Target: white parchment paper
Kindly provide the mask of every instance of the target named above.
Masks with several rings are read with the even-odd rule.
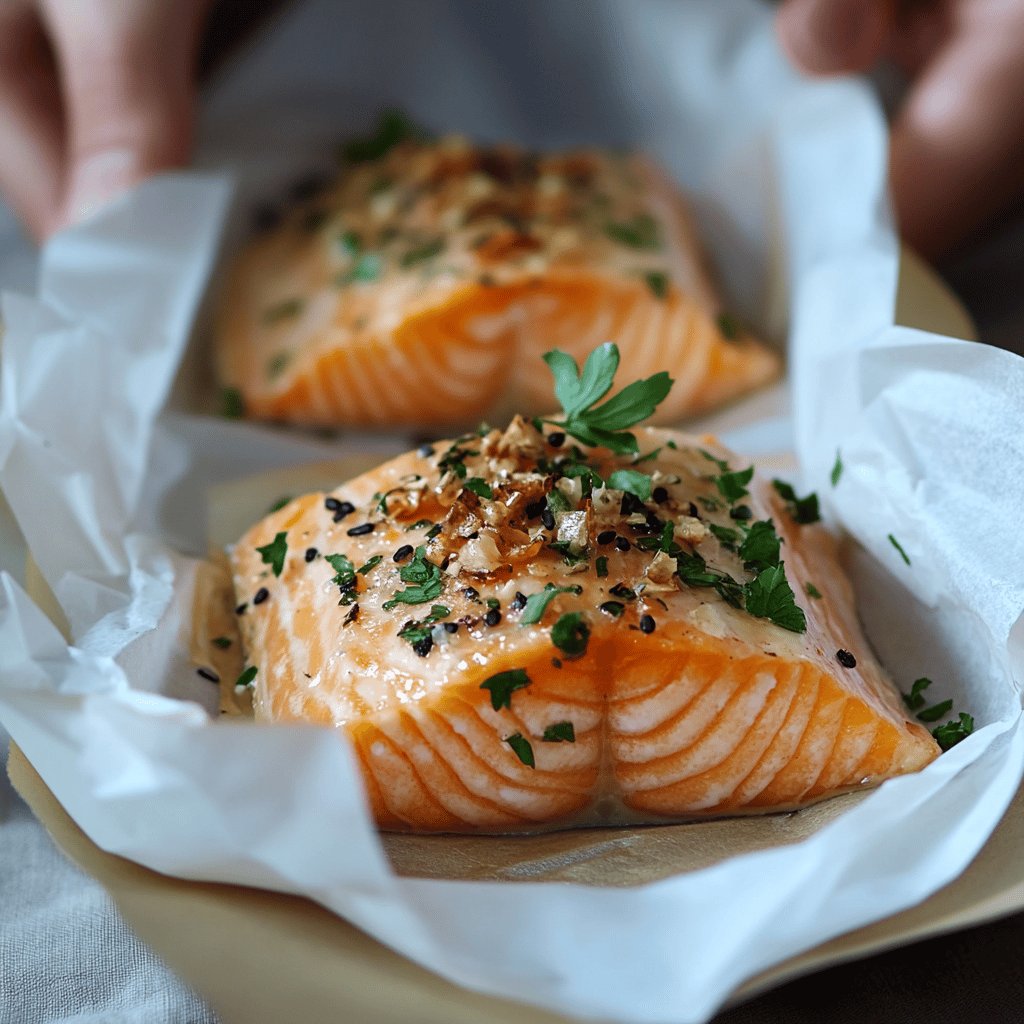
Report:
[[[914,904],[958,875],[985,841],[1020,783],[1024,758],[1019,680],[1024,674],[1024,545],[1018,523],[1024,500],[1024,362],[1011,354],[893,326],[898,250],[885,207],[883,120],[867,92],[855,83],[801,84],[776,53],[767,12],[750,3],[597,2],[578,4],[397,2],[384,28],[377,3],[347,3],[345,25],[325,31],[338,8],[325,2],[305,5],[210,100],[203,166],[230,169],[241,186],[239,204],[314,159],[331,132],[363,122],[385,102],[400,102],[430,126],[548,145],[574,141],[629,142],[649,148],[698,195],[700,217],[734,305],[768,333],[790,319],[792,417],[781,393],[730,412],[731,438],[753,455],[794,447],[834,522],[861,543],[855,575],[870,636],[899,682],[926,675],[977,718],[978,731],[920,774],[892,781],[805,842],[728,859],[712,868],[627,890],[562,884],[453,882],[395,877],[369,821],[351,754],[334,734],[308,727],[219,724],[208,716],[214,695],[187,661],[191,587],[205,532],[202,497],[210,481],[325,455],[322,442],[164,408],[216,254],[232,187],[226,176],[172,175],[154,181],[45,248],[37,297],[4,296],[0,413],[0,484],[72,628],[71,647],[8,575],[0,578],[0,719],[77,822],[102,847],[180,877],[238,882],[309,895],[429,968],[473,988],[596,1020],[651,1024],[704,1021],[745,977],[832,936]],[[840,448],[845,471],[834,489],[828,475]],[[438,76],[429,55],[446,55],[450,74]],[[906,566],[887,536],[898,536],[912,563]],[[259,139],[274,136],[275,152],[261,155]]]

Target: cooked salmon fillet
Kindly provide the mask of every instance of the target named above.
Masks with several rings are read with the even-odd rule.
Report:
[[[923,767],[940,752],[928,732],[909,718],[859,628],[851,588],[839,566],[831,536],[819,525],[798,525],[777,493],[713,440],[656,428],[638,428],[636,456],[577,446],[561,432],[516,417],[506,431],[470,434],[401,456],[331,492],[300,496],[253,527],[231,550],[238,619],[258,719],[320,723],[344,731],[359,758],[373,815],[385,829],[437,831],[521,831],[572,824],[662,821],[793,808]]]
[[[376,424],[466,425],[513,412],[543,412],[550,391],[532,370],[539,354],[555,345],[578,357],[615,338],[627,363],[641,373],[669,367],[679,383],[658,413],[662,423],[700,412],[754,389],[777,375],[781,363],[776,353],[756,340],[724,310],[709,275],[685,201],[674,184],[645,158],[588,150],[541,157],[510,146],[480,147],[451,135],[433,143],[405,138],[375,158],[347,163],[335,181],[291,208],[279,224],[254,238],[237,258],[222,295],[214,335],[221,382],[251,417],[311,425]]]

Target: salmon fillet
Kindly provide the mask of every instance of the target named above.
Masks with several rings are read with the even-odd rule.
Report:
[[[436,142],[401,140],[377,158],[348,163],[335,181],[290,210],[279,225],[251,240],[230,271],[216,319],[215,346],[220,379],[251,417],[309,425],[396,424],[447,426],[544,410],[551,391],[531,370],[538,355],[555,345],[577,358],[613,337],[636,372],[672,367],[679,384],[657,414],[663,423],[699,413],[758,387],[777,375],[781,360],[724,311],[707,269],[685,201],[669,178],[641,157],[586,150],[541,157],[510,146],[478,147],[451,135]]]
[[[637,429],[638,456],[578,448],[562,433],[516,417],[507,430],[470,434],[401,456],[331,492],[300,496],[253,527],[230,551],[238,619],[258,719],[314,722],[344,731],[358,756],[374,816],[385,830],[510,832],[577,824],[663,821],[788,809],[922,768],[940,752],[926,729],[912,721],[867,644],[830,535],[818,525],[797,525],[773,487],[754,479],[714,440],[651,427]]]

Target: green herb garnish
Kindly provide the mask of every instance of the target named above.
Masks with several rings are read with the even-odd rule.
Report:
[[[353,138],[342,145],[340,154],[348,163],[360,163],[379,159],[401,142],[426,138],[426,133],[401,111],[395,110],[386,110],[381,116],[376,131],[371,135]]]
[[[275,501],[272,505],[268,507],[267,512],[268,515],[280,510],[288,504],[292,500],[292,496],[282,496]]]
[[[241,392],[238,388],[232,387],[224,387],[221,392],[221,415],[230,419],[238,419],[243,417],[245,412],[244,400]]]
[[[595,563],[596,575],[600,578],[605,578],[608,574],[608,560],[606,556],[600,556],[596,558]]]
[[[285,352],[279,352],[269,359],[267,365],[267,373],[268,379],[273,380],[280,376],[287,367],[291,359],[291,353]]]
[[[924,706],[926,702],[923,692],[932,684],[932,680],[926,677],[922,677],[915,680],[912,685],[910,692],[901,694],[905,704],[909,710],[916,711]]]
[[[649,501],[652,491],[652,481],[650,475],[631,469],[620,469],[615,471],[608,477],[608,487],[628,492],[632,494],[642,501]]]
[[[548,606],[553,599],[560,594],[569,593],[577,594],[581,593],[582,587],[576,586],[558,587],[548,582],[543,590],[528,596],[520,620],[521,625],[530,625],[540,622]]]
[[[833,467],[830,474],[831,483],[833,487],[837,486],[842,474],[844,468],[840,451],[837,449],[835,460]]]
[[[400,263],[403,268],[408,268],[433,258],[443,251],[446,242],[441,238],[436,238],[411,249],[402,255]]]
[[[936,728],[932,733],[942,750],[946,751],[960,742],[973,732],[975,723],[973,717],[961,711],[958,720],[952,720]]]
[[[946,715],[952,709],[953,703],[953,699],[948,699],[939,703],[919,711],[916,716],[919,721],[929,723],[935,722]]]
[[[911,566],[911,561],[908,555],[894,535],[890,533],[887,538],[900,555],[902,559],[907,566]]]
[[[707,525],[710,531],[727,550],[735,551],[740,538],[740,534],[738,530],[712,523]]]
[[[353,282],[372,282],[378,280],[383,270],[383,259],[378,253],[367,252],[358,256],[352,267],[338,275],[335,279],[335,285],[343,286]]]
[[[668,293],[669,281],[668,277],[665,273],[656,271],[650,271],[643,274],[643,278],[646,283],[656,298],[660,299],[664,299]]]
[[[463,486],[480,497],[488,500],[493,499],[493,491],[490,485],[483,479],[479,477],[471,477],[463,481]]]
[[[583,619],[582,614],[577,612],[563,614],[551,629],[551,637],[553,644],[557,647],[568,657],[577,657],[585,653],[589,639],[590,631],[589,627]]]
[[[360,254],[362,246],[362,240],[360,235],[356,232],[350,230],[344,232],[340,235],[338,240],[343,252],[354,259]]]
[[[810,524],[820,520],[819,502],[817,494],[813,492],[803,498],[799,498],[791,485],[779,479],[772,479],[773,487],[786,504],[789,512],[793,519],[799,524]]]
[[[809,597],[813,599],[820,599],[824,596],[813,583],[807,582],[805,585],[805,590]]]
[[[745,568],[758,572],[779,565],[781,540],[776,533],[771,520],[753,522],[738,550],[738,554],[744,561]]]
[[[519,759],[523,764],[531,768],[535,767],[534,753],[531,744],[519,732],[505,738],[504,742],[508,744]]]
[[[657,222],[648,214],[638,214],[631,221],[625,222],[608,221],[604,227],[606,235],[614,241],[632,248],[643,249],[659,249],[661,244]]]
[[[264,324],[273,324],[296,316],[302,311],[304,304],[303,300],[299,298],[291,298],[266,309],[262,318]]]
[[[441,568],[426,558],[426,548],[420,545],[416,550],[413,560],[400,569],[400,578],[411,585],[402,591],[396,592],[393,597],[382,605],[382,609],[389,610],[399,604],[422,604],[440,596],[442,589]]]
[[[235,683],[235,687],[240,687],[245,688],[252,685],[258,673],[258,666],[249,666],[240,674]]]
[[[487,690],[490,695],[492,708],[497,711],[503,708],[510,708],[512,692],[530,685],[531,681],[525,669],[517,668],[500,672],[484,680],[480,688]]]
[[[278,532],[269,544],[262,546],[256,547],[256,551],[260,553],[262,562],[271,566],[274,576],[279,577],[283,568],[287,550],[286,532]]]
[[[733,504],[749,494],[746,485],[751,481],[754,470],[752,466],[744,470],[734,471],[727,471],[714,478],[715,485],[723,497],[729,504]]]
[[[806,619],[804,611],[795,603],[795,596],[785,576],[784,562],[766,569],[743,587],[746,611],[756,617],[766,618],[781,627],[800,634],[806,631]]]
[[[233,642],[232,639],[226,636],[219,636],[212,639],[212,644],[219,649],[223,650],[231,647]]]
[[[365,563],[356,570],[358,574],[365,576],[377,565],[383,560],[383,556],[379,554],[375,554],[368,559]]]
[[[546,727],[542,736],[542,741],[547,742],[575,742],[575,736],[573,723],[568,721],[563,721]]]
[[[725,339],[729,341],[734,341],[738,339],[740,334],[740,328],[737,320],[730,312],[722,312],[716,318],[716,323],[720,332]]]
[[[673,383],[668,373],[663,372],[629,385],[600,406],[595,405],[610,391],[619,363],[619,350],[614,343],[605,343],[593,351],[587,359],[581,375],[574,358],[556,348],[543,356],[554,376],[556,396],[561,404],[565,417],[564,421],[547,420],[584,444],[592,446],[603,446],[618,454],[636,453],[638,449],[636,437],[625,429],[652,415],[657,406],[667,395]]]

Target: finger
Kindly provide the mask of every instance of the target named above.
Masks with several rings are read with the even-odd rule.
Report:
[[[989,32],[962,35],[942,51],[917,80],[893,125],[890,172],[894,202],[903,237],[924,255],[932,259],[950,252],[1024,191],[1024,64],[1020,63],[1016,42],[1024,31],[1024,11],[1016,27],[1002,21]]]
[[[859,72],[869,69],[881,54],[892,24],[892,3],[888,0],[785,0],[777,14],[776,29],[783,48],[797,67],[811,74],[830,74]]]
[[[153,0],[43,0],[42,9],[59,61],[66,119],[66,159],[61,219],[69,224],[87,216],[122,191],[157,171],[186,164],[191,146],[194,99],[193,69],[200,24],[206,5],[202,0],[179,0],[175,3]]]
[[[38,241],[51,229],[59,201],[61,154],[61,119],[60,98],[53,59],[39,21],[27,4],[0,3],[0,191],[15,213]]]

